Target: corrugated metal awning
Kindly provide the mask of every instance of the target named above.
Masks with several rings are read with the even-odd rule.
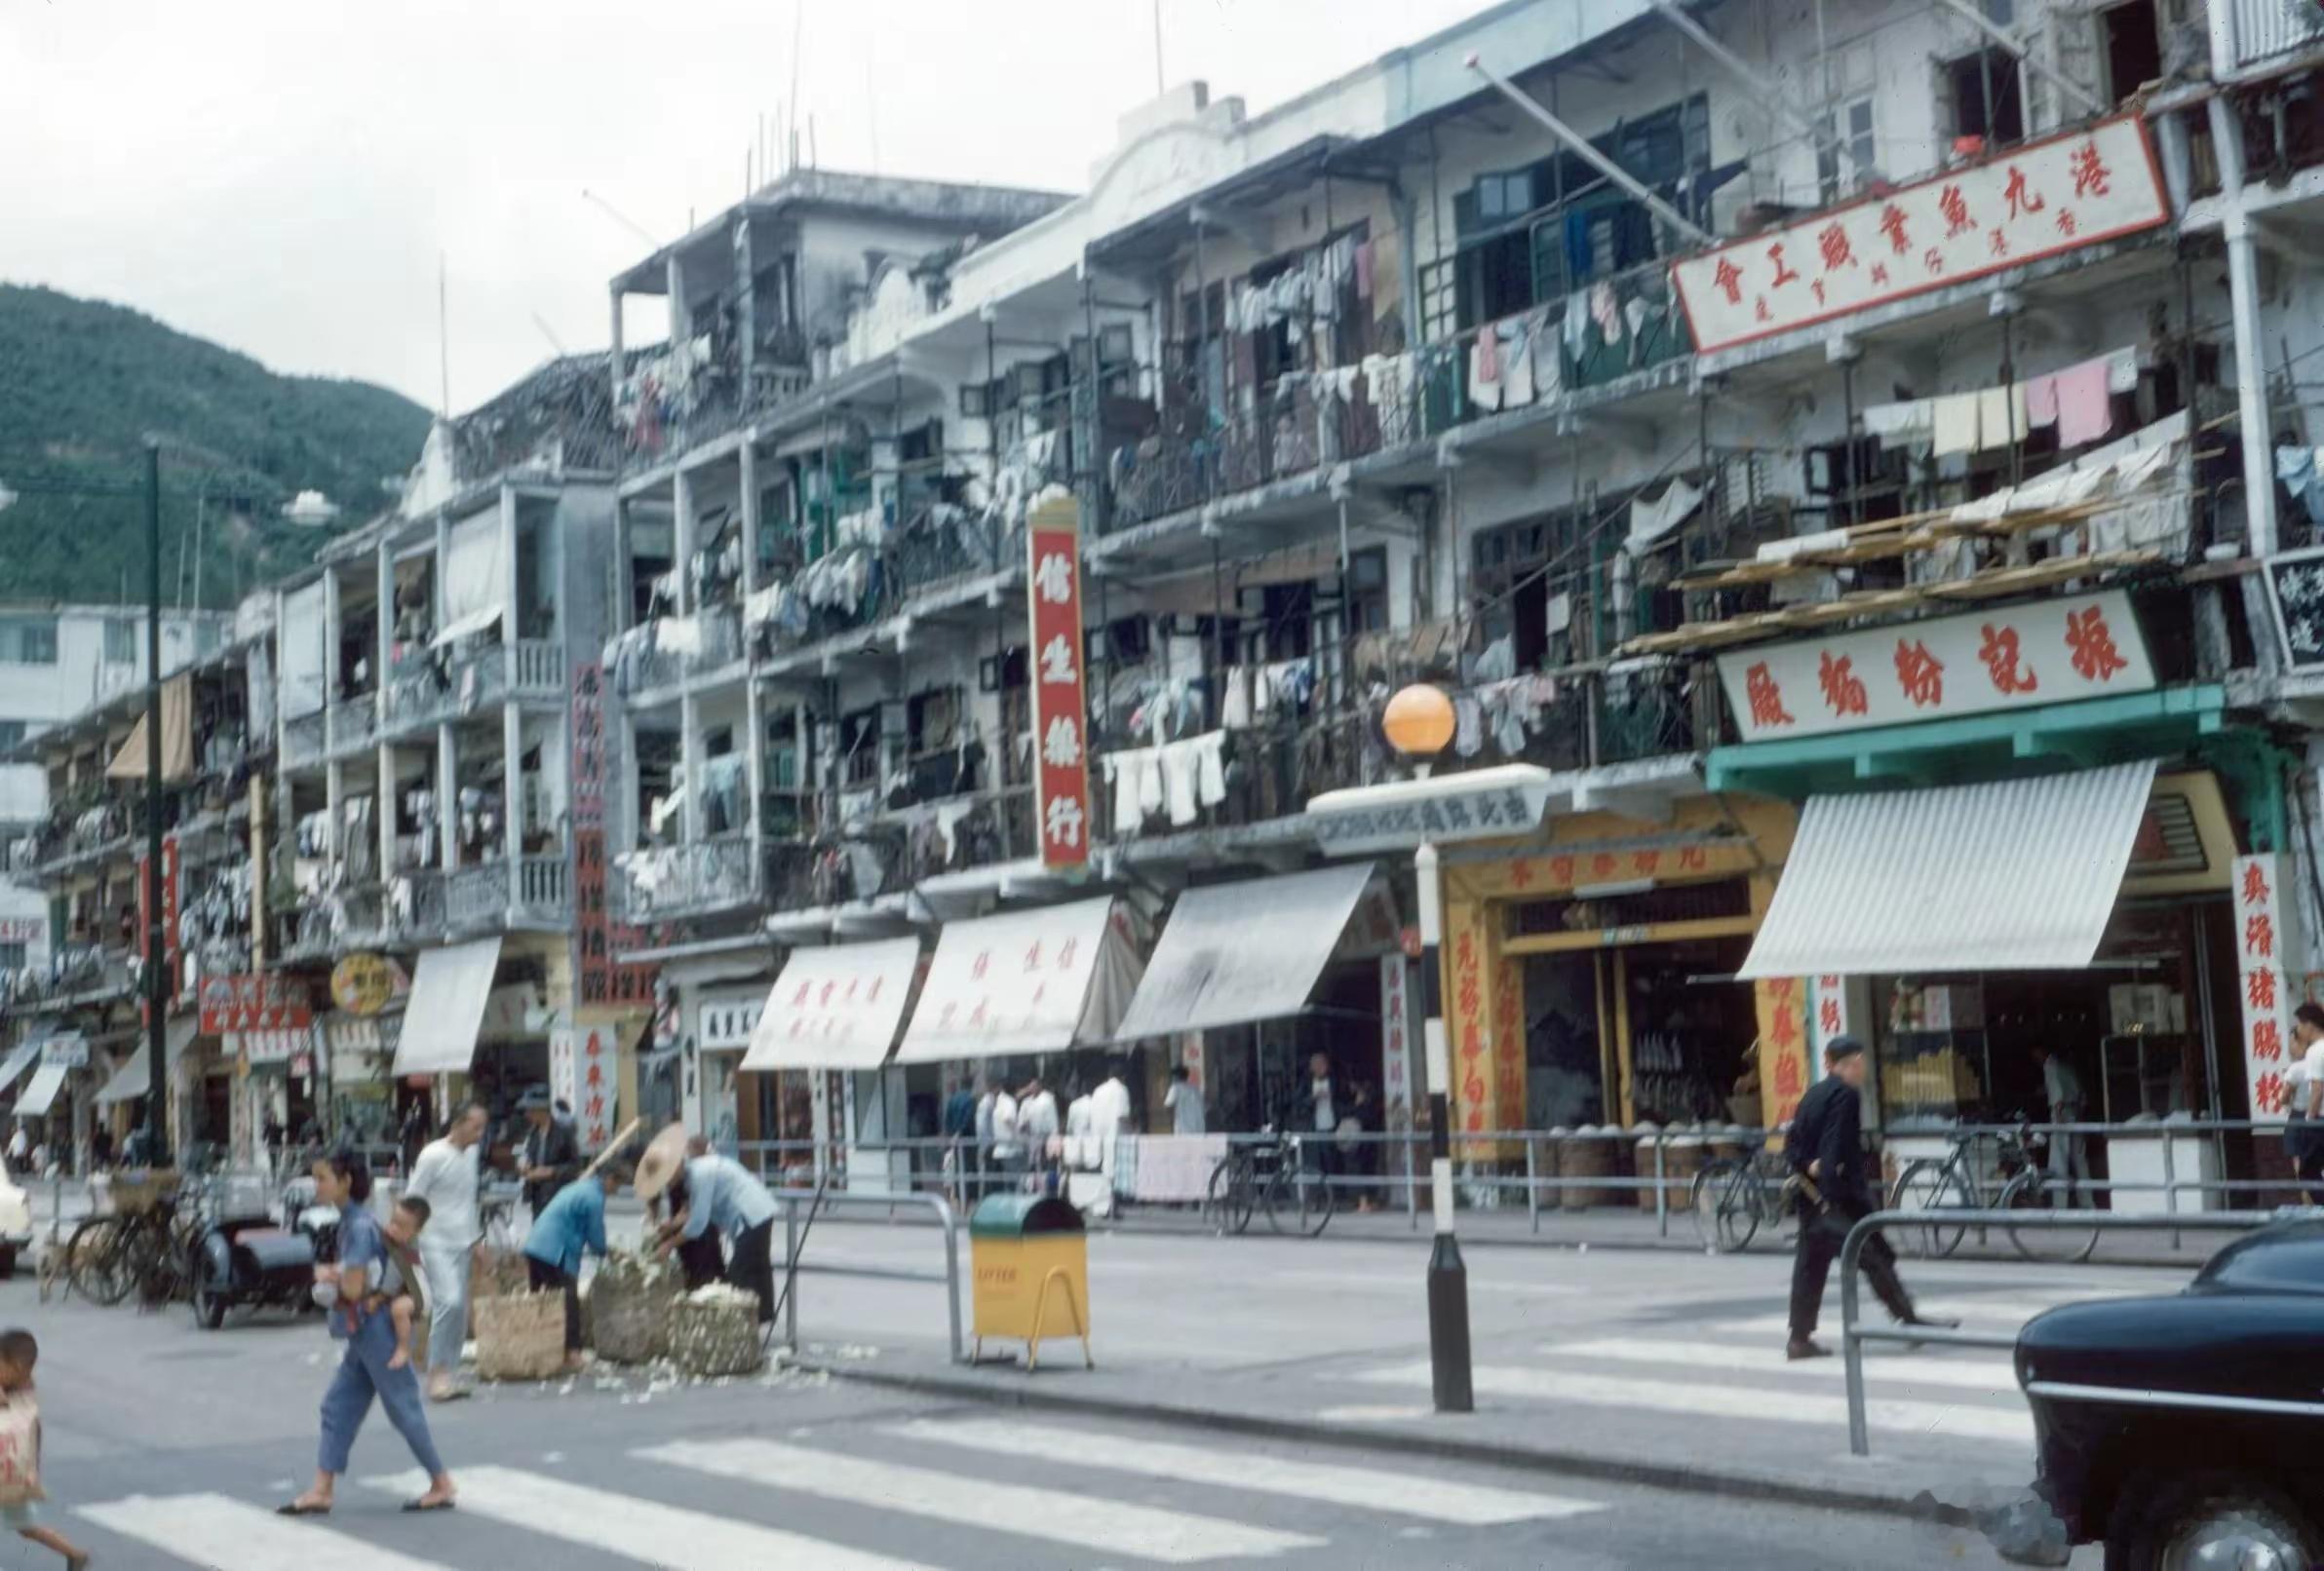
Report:
[[[136,1049],[111,1075],[94,1099],[97,1105],[106,1105],[135,1099],[149,1093],[148,1046],[141,1036]],[[188,1015],[169,1020],[166,1026],[166,1062],[173,1067],[199,1033],[199,1016]]]
[[[34,1074],[18,1099],[14,1111],[19,1118],[39,1118],[47,1115],[68,1072],[66,1065],[44,1063]]]
[[[1052,1053],[1109,1040],[1139,979],[1140,963],[1127,919],[1109,896],[1061,905],[1006,912],[945,926],[896,1061],[906,1063]]]
[[[1372,862],[1353,862],[1302,873],[1187,890],[1178,899],[1117,1035],[1125,1040],[1277,1018],[1298,1014],[1375,876]]]
[[[472,1068],[477,1043],[498,965],[501,939],[494,937],[422,952],[418,956],[393,1068],[394,1075],[466,1073]]]
[[[1810,797],[1763,923],[1739,977],[1744,978],[2000,970],[2080,969],[2090,964],[2117,898],[2153,781],[2155,763],[2150,760],[2063,775],[1896,792]]]
[[[919,964],[919,941],[915,937],[796,950],[775,982],[740,1067],[753,1072],[808,1069],[872,1069],[883,1063],[895,1043]]]

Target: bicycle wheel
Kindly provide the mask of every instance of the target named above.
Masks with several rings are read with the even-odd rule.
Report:
[[[66,1245],[69,1282],[73,1289],[93,1303],[107,1307],[119,1304],[129,1293],[134,1281],[121,1270],[121,1217],[109,1215],[86,1218],[76,1228]]]
[[[1733,1171],[1717,1191],[1715,1226],[1723,1252],[1740,1252],[1747,1248],[1758,1231],[1767,1207],[1762,1182],[1758,1173],[1747,1165],[1735,1164]]]
[[[1975,1205],[1949,1163],[1925,1157],[1907,1166],[1890,1191],[1888,1209],[1896,1210],[1939,1212],[1948,1209],[1971,1209]],[[1932,1258],[1950,1257],[1958,1247],[1967,1230],[1965,1224],[1942,1224],[1933,1222],[1917,1228],[1898,1229],[1898,1234],[1917,1253]]]
[[[2012,1227],[2008,1229],[2013,1245],[2026,1260],[2044,1263],[2077,1263],[2088,1259],[2095,1250],[2100,1231],[2099,1227]],[[2055,1203],[2067,1192],[2042,1171],[2029,1168],[2012,1178],[2000,1196],[1999,1206],[2001,1209],[2055,1213],[2060,1209]]]
[[[1248,1229],[1255,1205],[1251,1170],[1247,1162],[1229,1156],[1215,1166],[1203,1207],[1204,1220],[1218,1235],[1242,1234]]]

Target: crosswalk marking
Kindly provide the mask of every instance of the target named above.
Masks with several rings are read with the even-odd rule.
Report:
[[[675,1442],[633,1453],[640,1458],[783,1489],[1080,1546],[1103,1552],[1175,1563],[1256,1557],[1323,1546],[1325,1540],[1091,1495],[1011,1484],[755,1439]]]
[[[1475,1390],[1488,1396],[1642,1409],[1690,1416],[1845,1427],[1845,1399],[1753,1388],[1613,1377],[1515,1366],[1483,1366],[1473,1370]],[[2030,1444],[2034,1431],[2030,1412],[1935,1402],[1875,1399],[1867,1402],[1868,1421],[1876,1428]],[[1433,1380],[1429,1363],[1421,1362],[1356,1374],[1351,1379],[1370,1384],[1408,1387],[1427,1386]]]
[[[1604,1509],[1598,1503],[1490,1487],[1366,1468],[1300,1462],[1086,1431],[1006,1421],[919,1421],[894,1426],[889,1432],[914,1439],[979,1450],[996,1456],[1023,1457],[1316,1501],[1468,1525],[1497,1525],[1531,1519],[1565,1518]]]
[[[1919,1306],[1922,1314],[1960,1321],[1964,1328],[1998,1333],[2013,1333],[2029,1320],[2059,1305],[2032,1303],[1983,1303],[1962,1299]],[[1704,1322],[1702,1329],[1740,1334],[1781,1336],[1788,1333],[1789,1322],[1786,1314],[1769,1314]],[[1892,1325],[1883,1313],[1869,1308],[1859,1323]],[[1824,1330],[1838,1332],[1836,1310],[1824,1315]],[[2099,1300],[2071,1300],[2080,1303]]]
[[[212,1492],[167,1497],[136,1496],[108,1503],[76,1508],[76,1514],[107,1531],[155,1546],[190,1565],[232,1567],[234,1571],[310,1571],[322,1565],[336,1571],[448,1571],[440,1561],[418,1559],[331,1529],[316,1520],[280,1517],[271,1510]]]
[[[1844,1377],[1844,1362],[1836,1358],[1793,1361],[1777,1347],[1746,1347],[1636,1338],[1609,1338],[1584,1342],[1546,1344],[1542,1351],[1556,1356],[1625,1362],[1646,1362],[1775,1375],[1799,1375],[1813,1379]],[[1888,1355],[1875,1352],[1866,1359],[1867,1377],[2015,1396],[2018,1390],[2012,1365],[2004,1361]]]
[[[458,1473],[460,1513],[501,1521],[583,1547],[622,1555],[652,1565],[683,1564],[690,1571],[761,1571],[781,1565],[813,1566],[819,1571],[929,1571],[915,1563],[848,1549],[826,1541],[507,1468],[471,1466]],[[426,1481],[415,1473],[365,1480],[367,1487],[397,1493],[415,1493]],[[369,1571],[372,1562],[310,1556],[297,1562],[297,1571],[321,1565]],[[244,1571],[258,1571],[248,1559],[233,1553],[213,1562]],[[415,1566],[419,1563],[396,1559],[394,1567]]]

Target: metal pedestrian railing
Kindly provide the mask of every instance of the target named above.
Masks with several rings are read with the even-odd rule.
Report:
[[[1981,1332],[1934,1326],[1873,1327],[1859,1323],[1861,1292],[1857,1277],[1862,1253],[1871,1238],[1888,1228],[1902,1226],[1926,1227],[1929,1213],[1923,1210],[1881,1210],[1855,1221],[1840,1251],[1842,1343],[1850,1450],[1856,1456],[1870,1455],[1863,1351],[1866,1341],[2015,1350],[2016,1333]],[[2250,1212],[2128,1216],[2081,1211],[1979,1210],[1946,1211],[1947,1225],[2043,1230],[2165,1231],[2176,1229],[2248,1232],[2276,1220],[2272,1212]]]
[[[961,1304],[957,1211],[941,1195],[927,1192],[898,1195],[853,1195],[821,1187],[813,1189],[782,1188],[772,1192],[785,1212],[785,1282],[782,1289],[786,1345],[795,1354],[798,1347],[798,1276],[807,1271],[899,1281],[942,1282],[947,1295],[950,1360],[955,1363],[967,1363]],[[942,1274],[875,1266],[810,1266],[803,1263],[804,1227],[811,1227],[814,1214],[839,1207],[885,1208],[892,1214],[898,1207],[921,1207],[932,1213],[942,1232],[944,1262]]]

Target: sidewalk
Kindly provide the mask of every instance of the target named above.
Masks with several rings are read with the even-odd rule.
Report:
[[[1037,1374],[1021,1369],[1022,1345],[984,1348],[1012,1362],[955,1366],[944,1347],[942,1288],[847,1275],[941,1267],[941,1251],[913,1230],[873,1225],[818,1230],[799,1287],[803,1360],[834,1376],[966,1399],[1429,1456],[1956,1521],[2023,1493],[2033,1475],[2032,1423],[2004,1350],[1876,1347],[1867,1357],[1871,1457],[1848,1454],[1841,1360],[1790,1363],[1782,1357],[1789,1259],[1779,1254],[1709,1257],[1662,1250],[1476,1248],[1468,1256],[1476,1412],[1443,1417],[1432,1411],[1423,1275],[1427,1244],[1400,1231],[1406,1253],[1381,1248],[1390,1235],[1310,1242],[1101,1234],[1090,1243],[1094,1371],[1072,1339],[1046,1343]],[[2175,1291],[2186,1276],[2150,1269],[1907,1259],[1906,1275],[1927,1308],[2002,1337],[2049,1304],[2082,1297]],[[1838,1284],[1827,1300],[1822,1339],[1838,1344]]]

